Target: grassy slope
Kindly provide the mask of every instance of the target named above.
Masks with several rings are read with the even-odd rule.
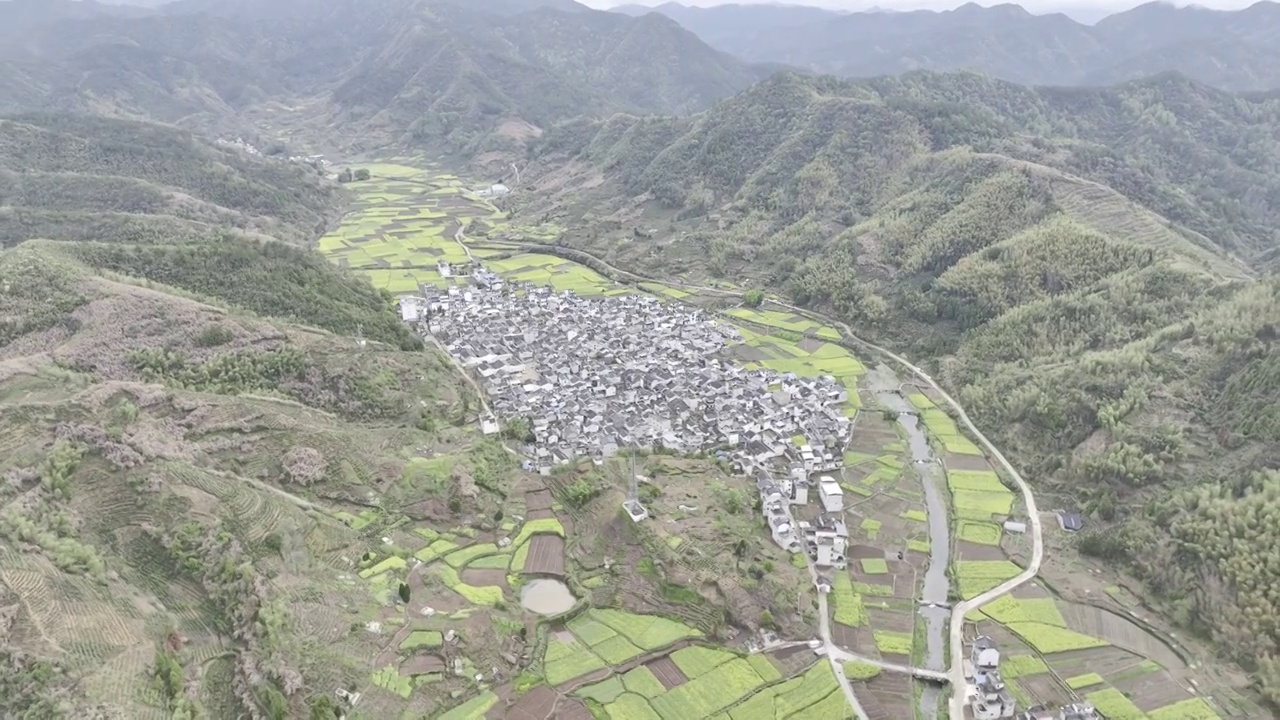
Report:
[[[1228,204],[1229,193],[1274,196],[1278,184],[1265,170],[1280,160],[1280,145],[1265,135],[1280,119],[1275,102],[1248,102],[1167,77],[1104,91],[1031,90],[967,75],[916,75],[864,83],[782,77],[760,85],[692,120],[626,119],[562,127],[541,146],[546,190],[528,211],[545,211],[572,230],[563,240],[656,275],[710,276],[769,285],[801,303],[835,312],[864,333],[934,365],[988,432],[1015,455],[1053,504],[1081,504],[1099,523],[1124,522],[1134,539],[1105,549],[1112,557],[1139,559],[1152,542],[1196,569],[1265,581],[1271,570],[1232,568],[1191,543],[1155,503],[1180,487],[1224,485],[1276,462],[1280,425],[1269,408],[1280,389],[1270,368],[1276,334],[1277,282],[1256,276],[1273,252],[1274,211],[1263,205]],[[1193,601],[1193,620],[1218,631],[1246,600],[1231,592],[1199,593],[1193,571],[1173,577],[1143,560],[1140,568],[1170,600]],[[1245,662],[1264,661],[1274,653],[1275,633],[1254,624],[1267,640],[1240,653]],[[602,170],[608,182],[600,188],[554,195],[558,188],[597,187]],[[655,242],[636,242],[633,227],[653,230]],[[1229,536],[1226,521],[1206,524]]]
[[[334,582],[386,528],[379,519],[357,534],[335,516],[373,505],[394,517],[412,504],[419,517],[443,517],[455,487],[434,476],[402,473],[421,452],[453,452],[456,475],[500,484],[491,456],[461,424],[475,405],[442,356],[425,351],[400,324],[386,297],[305,250],[271,240],[153,235],[145,227],[172,219],[163,202],[131,205],[128,226],[102,221],[117,232],[110,242],[88,243],[44,229],[57,240],[30,240],[0,252],[0,510],[0,688],[0,714],[37,712],[42,717],[83,717],[93,707],[124,717],[168,717],[198,702],[212,717],[236,717],[246,709],[295,717],[335,686],[364,686],[374,645],[350,624],[369,620],[378,604],[365,584]],[[289,167],[241,158],[159,128],[106,121],[76,121],[75,135],[98,150],[50,156],[44,132],[68,130],[67,120],[52,120],[0,149],[0,167],[31,161],[48,192],[60,193],[57,213],[72,214],[179,186],[212,207],[305,236],[305,225],[329,213],[332,195]],[[164,648],[184,671],[168,684],[152,680],[152,665]],[[455,498],[463,511],[492,515],[491,500],[473,493]],[[23,210],[41,199],[22,176],[10,198]],[[351,337],[359,327],[368,343]]]

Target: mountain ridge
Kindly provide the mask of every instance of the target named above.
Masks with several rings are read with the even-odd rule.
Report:
[[[845,13],[769,5],[770,25],[762,25],[753,6],[685,7],[670,3],[650,9],[683,23],[714,47],[752,62],[777,62],[813,71],[851,77],[875,77],[918,69],[976,71],[1027,85],[1109,85],[1176,68],[1196,80],[1231,90],[1266,90],[1280,86],[1280,71],[1268,71],[1280,33],[1280,3],[1263,0],[1241,10],[1211,10],[1195,6],[1179,7],[1156,1],[1106,16],[1090,26],[1059,13],[1033,14],[1018,5],[1006,3],[985,8],[974,3],[943,11],[923,10],[889,13],[864,11]]]

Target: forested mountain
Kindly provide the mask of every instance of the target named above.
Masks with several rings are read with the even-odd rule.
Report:
[[[1257,587],[1275,572],[1261,567],[1278,535],[1256,513],[1275,480],[1258,474],[1280,462],[1280,418],[1276,414],[1280,281],[1260,274],[1274,262],[1280,202],[1280,101],[1237,97],[1171,74],[1108,89],[1031,89],[971,74],[917,74],[859,82],[781,74],[691,119],[628,118],[564,125],[544,138],[539,162],[547,171],[527,211],[551,214],[570,228],[565,240],[657,276],[721,277],[772,288],[796,303],[833,312],[864,333],[932,366],[989,434],[1033,477],[1048,506],[1078,504],[1108,527],[1085,548],[1132,564],[1191,622],[1219,636],[1251,666],[1269,668],[1280,640],[1269,620],[1280,609]],[[1267,539],[1254,554],[1223,539],[1246,526]],[[1261,677],[1274,698],[1280,686],[1273,667]],[[1208,575],[1222,583],[1205,592],[1198,578]],[[645,228],[650,241],[638,241],[631,228]]]
[[[1090,27],[1061,14],[1033,15],[1018,5],[1006,4],[985,8],[971,3],[949,11],[830,13],[807,8],[759,8],[731,5],[702,9],[669,4],[653,9],[684,24],[714,47],[753,62],[774,62],[847,77],[872,77],[918,70],[970,70],[1029,85],[1105,85],[1176,70],[1198,81],[1231,90],[1269,90],[1280,86],[1280,4],[1264,1],[1235,12],[1153,2],[1105,18]]]
[[[0,113],[39,110],[85,112],[168,122],[220,133],[252,132],[244,113],[260,108],[296,107],[303,126],[329,128],[338,123],[365,145],[406,141],[452,151],[516,145],[549,124],[578,115],[618,112],[680,114],[699,110],[763,77],[765,72],[713,50],[672,21],[656,15],[636,19],[591,10],[571,2],[546,3],[517,0],[479,5],[448,0],[394,0],[373,5],[345,0],[293,0],[269,3],[214,3],[185,0],[148,13],[59,1],[40,11],[28,0],[0,3],[0,25],[23,27],[0,51]]]

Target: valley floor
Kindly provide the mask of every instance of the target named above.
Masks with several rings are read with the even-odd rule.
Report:
[[[499,527],[482,535],[425,526],[400,528],[388,551],[367,553],[359,575],[380,594],[391,594],[406,572],[411,589],[424,577],[438,577],[453,593],[424,625],[417,606],[381,619],[396,631],[377,658],[374,685],[406,700],[430,692],[431,674],[451,671],[455,659],[442,635],[477,612],[529,635],[530,670],[515,679],[482,679],[483,692],[444,717],[596,717],[678,719],[692,716],[751,720],[768,718],[853,716],[833,674],[803,643],[829,622],[831,643],[823,649],[852,684],[860,714],[873,718],[932,718],[944,712],[937,688],[888,668],[948,669],[946,615],[935,608],[983,596],[987,603],[965,615],[956,635],[966,643],[987,636],[1000,648],[1003,679],[1019,708],[1090,701],[1109,718],[1235,718],[1231,688],[1193,671],[1188,649],[1132,608],[1132,598],[1117,585],[1101,586],[1068,549],[1055,512],[1040,515],[1054,554],[1039,577],[995,598],[988,592],[1020,575],[1034,557],[1027,510],[1019,493],[953,419],[936,389],[896,377],[885,365],[870,371],[834,326],[768,299],[760,309],[744,307],[738,290],[613,281],[629,274],[597,263],[588,269],[553,247],[530,253],[531,245],[557,237],[555,227],[520,228],[521,243],[495,239],[511,227],[505,214],[452,175],[398,165],[367,165],[373,179],[352,184],[358,203],[339,228],[320,241],[320,251],[396,295],[417,295],[423,287],[465,285],[466,279],[442,277],[437,264],[476,262],[506,278],[603,297],[642,292],[698,307],[738,326],[746,342],[735,351],[741,365],[806,376],[831,375],[845,384],[855,428],[837,475],[846,497],[842,517],[850,533],[849,569],[823,573],[829,596],[804,587],[808,560],[776,552],[751,510],[734,510],[756,492],[749,480],[727,475],[708,460],[655,455],[644,460],[654,487],[645,501],[660,521],[620,522],[616,511],[629,469],[619,462],[521,479]],[[527,577],[558,577],[588,602],[542,623],[503,611]],[[579,506],[565,501],[583,476],[605,476],[605,486]],[[414,674],[414,647],[443,647],[436,670]],[[764,644],[723,629],[772,626],[782,638]],[[630,614],[604,608],[648,595],[656,615]],[[723,559],[748,538],[750,549],[733,564],[743,576],[724,577]],[[657,583],[658,597],[617,574],[619,566]],[[816,502],[792,508],[798,520],[817,520]],[[714,638],[745,655],[693,645]],[[708,600],[734,610],[717,618],[704,612]],[[743,618],[743,604],[758,615]],[[829,604],[830,617],[814,617]]]

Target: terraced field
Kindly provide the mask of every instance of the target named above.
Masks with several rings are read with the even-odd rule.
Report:
[[[442,287],[455,283],[439,274],[436,263],[462,264],[480,258],[486,267],[510,279],[545,285],[586,295],[624,292],[607,279],[582,266],[554,256],[528,253],[517,254],[489,249],[472,251],[458,240],[482,224],[491,232],[506,228],[505,215],[455,175],[395,163],[353,164],[352,168],[369,170],[371,179],[349,183],[346,187],[356,196],[353,205],[338,227],[318,240],[318,250],[339,265],[367,277],[373,285],[395,294],[417,293],[420,283]],[[546,230],[532,227],[523,234],[538,235]]]

